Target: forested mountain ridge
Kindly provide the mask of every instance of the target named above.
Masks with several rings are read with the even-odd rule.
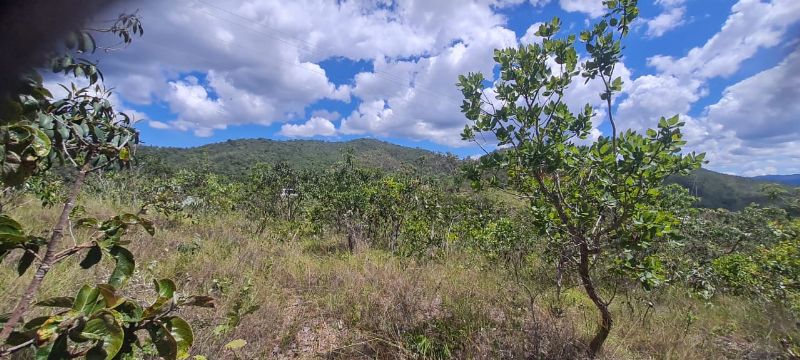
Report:
[[[456,156],[434,152],[418,148],[412,148],[372,139],[364,138],[341,142],[336,142],[313,140],[296,140],[280,141],[265,139],[249,139],[231,140],[190,148],[181,148],[142,146],[137,151],[137,157],[156,159],[168,168],[177,169],[196,166],[205,162],[217,173],[234,177],[244,174],[254,164],[284,162],[297,169],[324,169],[342,160],[345,153],[351,148],[356,161],[362,166],[390,171],[394,171],[406,168],[414,168],[428,175],[439,175],[450,174],[458,169],[461,162]]]
[[[261,162],[274,164],[282,161],[297,169],[324,169],[341,160],[346,150],[351,149],[355,158],[362,166],[389,171],[414,168],[426,175],[444,176],[456,173],[464,162],[453,155],[442,154],[419,148],[413,148],[373,139],[366,138],[340,142],[334,142],[314,140],[293,140],[283,141],[264,139],[249,139],[231,140],[190,148],[180,148],[143,146],[138,149],[137,155],[143,158],[158,158],[166,168],[175,169],[196,167],[206,162],[214,172],[233,177],[243,176],[251,165]],[[698,207],[738,210],[752,203],[766,204],[770,201],[760,188],[769,182],[781,183],[792,176],[748,178],[720,173],[705,169],[698,169],[688,176],[673,176],[669,181],[687,187],[692,194],[700,198]]]
[[[753,178],[724,174],[705,169],[699,169],[687,176],[673,176],[667,181],[679,184],[690,190],[691,194],[700,198],[697,206],[707,208],[723,208],[731,210],[739,210],[752,203],[768,204],[772,203],[762,188],[765,184],[778,183],[777,181],[763,180],[759,178]],[[789,190],[792,186],[784,184],[778,184]]]

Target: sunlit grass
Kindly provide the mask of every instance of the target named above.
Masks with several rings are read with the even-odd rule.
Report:
[[[343,238],[335,234],[289,238],[281,229],[254,236],[237,214],[172,221],[156,216],[157,232],[153,238],[140,229],[129,235],[138,267],[125,292],[139,299],[152,299],[152,280],[171,277],[185,294],[210,294],[218,300],[218,308],[184,310],[197,333],[193,354],[202,354],[210,358],[227,358],[223,345],[239,337],[249,343],[239,354],[255,359],[275,357],[408,358],[420,353],[428,357],[481,358],[565,358],[582,356],[584,344],[595,330],[595,310],[579,287],[565,289],[558,301],[544,279],[527,279],[536,293],[534,308],[530,306],[528,293],[504,270],[473,255],[452,251],[442,260],[419,260],[399,257],[378,249],[362,249],[354,255],[347,253]],[[652,293],[637,291],[618,295],[612,307],[617,322],[602,356],[615,359],[668,359],[770,357],[779,351],[778,338],[797,329],[779,309],[738,297],[717,297],[710,301],[689,297],[685,291],[676,287]],[[110,271],[110,262],[89,270],[80,270],[77,257],[58,265],[46,279],[38,298],[70,295],[83,283],[103,282]],[[18,279],[12,257],[0,265],[0,312],[10,309],[32,272]],[[31,230],[43,233],[54,220],[57,209],[41,209],[34,202],[14,210],[14,215],[30,222]],[[106,207],[88,198],[80,201],[89,215],[110,216],[119,211],[134,211],[135,207]],[[241,322],[233,329],[219,330],[227,322],[238,298]],[[563,311],[558,313],[553,310],[557,304]],[[85,234],[75,233],[78,242]],[[72,243],[71,235],[63,240]]]

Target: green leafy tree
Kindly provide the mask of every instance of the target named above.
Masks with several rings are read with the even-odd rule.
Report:
[[[263,163],[256,164],[250,171],[241,193],[241,197],[237,203],[240,208],[244,210],[245,216],[256,224],[255,232],[259,234],[265,230],[270,220],[280,219],[288,221],[294,221],[306,192],[302,190],[301,175],[287,163],[281,162],[273,166]]]
[[[610,301],[601,294],[596,273],[603,270],[607,273],[628,275],[648,288],[661,283],[660,262],[649,250],[654,242],[670,234],[676,223],[675,217],[660,202],[666,176],[698,168],[704,155],[682,154],[681,122],[675,117],[659,120],[657,130],[650,129],[643,135],[630,130],[619,133],[613,115],[613,96],[622,90],[622,79],[614,76],[614,68],[622,56],[622,41],[638,14],[636,0],[604,1],[610,12],[590,30],[581,33],[580,38],[590,58],[579,66],[575,35],[557,38],[560,26],[558,17],[540,27],[536,34],[543,38],[542,43],[495,51],[494,59],[499,64],[500,78],[494,85],[496,100],[488,99],[485,81],[481,73],[459,77],[459,86],[464,97],[462,111],[472,123],[465,128],[462,135],[465,140],[476,141],[488,133],[504,150],[485,155],[478,164],[468,170],[476,184],[489,172],[500,172],[510,187],[528,200],[539,234],[554,246],[567,261],[600,315],[599,325],[587,351],[592,358],[600,351],[613,326],[613,318],[609,308]],[[586,81],[599,80],[605,85],[600,97],[605,102],[612,129],[610,136],[602,136],[585,147],[579,143],[588,141],[595,111],[588,103],[577,115],[571,111],[564,100],[565,90],[580,76]]]
[[[350,252],[355,252],[357,243],[362,240],[367,229],[370,204],[369,183],[377,177],[376,172],[361,168],[356,165],[352,150],[348,150],[344,155],[344,161],[335,167],[323,177],[323,184],[324,193],[320,203],[325,203],[327,218],[332,220],[339,228],[343,229],[347,238],[347,245]]]
[[[103,221],[93,218],[75,219],[77,199],[89,174],[106,169],[127,167],[140,137],[129,117],[114,110],[109,100],[111,92],[102,86],[102,76],[94,63],[75,56],[93,52],[99,47],[90,32],[78,31],[66,35],[67,53],[53,56],[50,65],[53,71],[88,80],[88,87],[62,86],[67,94],[58,100],[43,86],[41,77],[35,70],[22,77],[17,98],[5,99],[0,112],[0,141],[2,181],[5,190],[19,186],[40,187],[47,169],[56,163],[75,173],[57,220],[47,238],[26,234],[23,225],[5,213],[0,214],[0,261],[13,251],[21,251],[17,266],[20,277],[37,261],[37,269],[12,312],[2,316],[0,357],[34,346],[37,358],[58,359],[79,357],[113,359],[132,355],[134,344],[138,344],[137,331],[147,331],[160,356],[169,359],[186,358],[193,339],[191,327],[182,319],[172,315],[179,305],[211,306],[211,298],[201,297],[177,298],[174,283],[168,279],[156,281],[157,299],[146,308],[118,293],[134,272],[135,260],[122,237],[136,225],[153,235],[153,225],[138,214],[122,214]],[[35,305],[65,309],[52,314],[23,321],[45,277],[56,264],[79,253],[86,253],[79,265],[87,270],[106,257],[116,264],[107,282],[94,286],[84,285],[75,297],[63,297],[39,301]],[[135,36],[144,32],[137,16],[122,14],[110,28],[97,30],[117,34],[125,45]],[[84,243],[62,244],[65,231],[71,231],[73,226],[88,229],[90,234]]]

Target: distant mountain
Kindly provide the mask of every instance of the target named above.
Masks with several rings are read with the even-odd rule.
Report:
[[[343,142],[333,142],[313,140],[296,140],[280,141],[265,139],[240,139],[189,148],[181,148],[142,146],[137,151],[137,157],[154,157],[160,160],[166,167],[175,169],[196,167],[205,162],[211,165],[213,171],[230,176],[238,176],[246,173],[249,168],[258,162],[269,163],[286,162],[297,168],[312,169],[321,169],[326,168],[343,159],[343,155],[347,149],[352,149],[357,162],[363,166],[391,171],[407,167],[414,167],[428,174],[437,175],[449,174],[458,169],[460,161],[457,157],[417,148],[412,148],[372,139],[359,139]]]
[[[687,176],[677,176],[669,178],[668,182],[677,183],[689,189],[692,194],[701,198],[697,206],[708,208],[723,208],[733,210],[739,210],[752,203],[766,205],[772,202],[762,190],[763,185],[772,181],[724,174],[705,169],[699,169]],[[785,185],[787,189],[791,186]]]
[[[800,186],[800,174],[793,174],[791,175],[771,175],[757,176],[752,178],[754,179],[766,181],[780,183],[789,185]]]

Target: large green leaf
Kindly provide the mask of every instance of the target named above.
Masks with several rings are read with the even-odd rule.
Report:
[[[162,280],[155,281],[154,284],[159,297],[168,298],[172,298],[176,290],[176,286],[174,282],[170,279],[160,279]]]
[[[133,274],[135,267],[135,261],[131,252],[124,248],[119,246],[113,246],[110,250],[110,254],[116,261],[116,265],[109,279],[108,284],[118,289],[124,287],[128,280]]]
[[[30,145],[34,152],[38,157],[45,157],[50,153],[51,149],[51,141],[49,137],[42,131],[38,129],[32,129],[33,133],[33,140]]]
[[[141,321],[143,314],[144,310],[141,305],[134,301],[129,299],[125,299],[122,303],[115,307],[115,311],[119,312],[122,316],[124,322],[129,323],[135,323]]]
[[[99,291],[96,287],[92,287],[88,285],[81,286],[81,288],[75,298],[72,308],[73,311],[82,313],[86,314],[90,314],[96,305],[97,299],[99,295]]]
[[[34,330],[39,328],[51,318],[50,316],[40,316],[31,319],[26,322],[25,323],[22,328],[23,331]]]
[[[123,344],[124,336],[124,331],[119,321],[119,317],[112,310],[102,310],[92,317],[86,324],[80,336],[85,338],[98,340],[98,344],[90,350],[86,357],[88,359],[103,359],[108,360],[112,359],[116,356]]]
[[[24,233],[20,224],[9,216],[2,214],[0,217],[0,247],[11,246],[15,246],[25,242],[28,238]]]
[[[176,287],[173,281],[169,279],[163,279],[156,281],[154,279],[154,285],[158,295],[158,297],[152,305],[145,309],[143,316],[145,318],[150,318],[160,313],[164,305],[173,299]]]
[[[193,343],[193,332],[191,326],[186,321],[179,317],[170,317],[165,319],[165,325],[170,332],[176,343],[177,349],[176,359],[186,359],[189,355],[189,350]]]

